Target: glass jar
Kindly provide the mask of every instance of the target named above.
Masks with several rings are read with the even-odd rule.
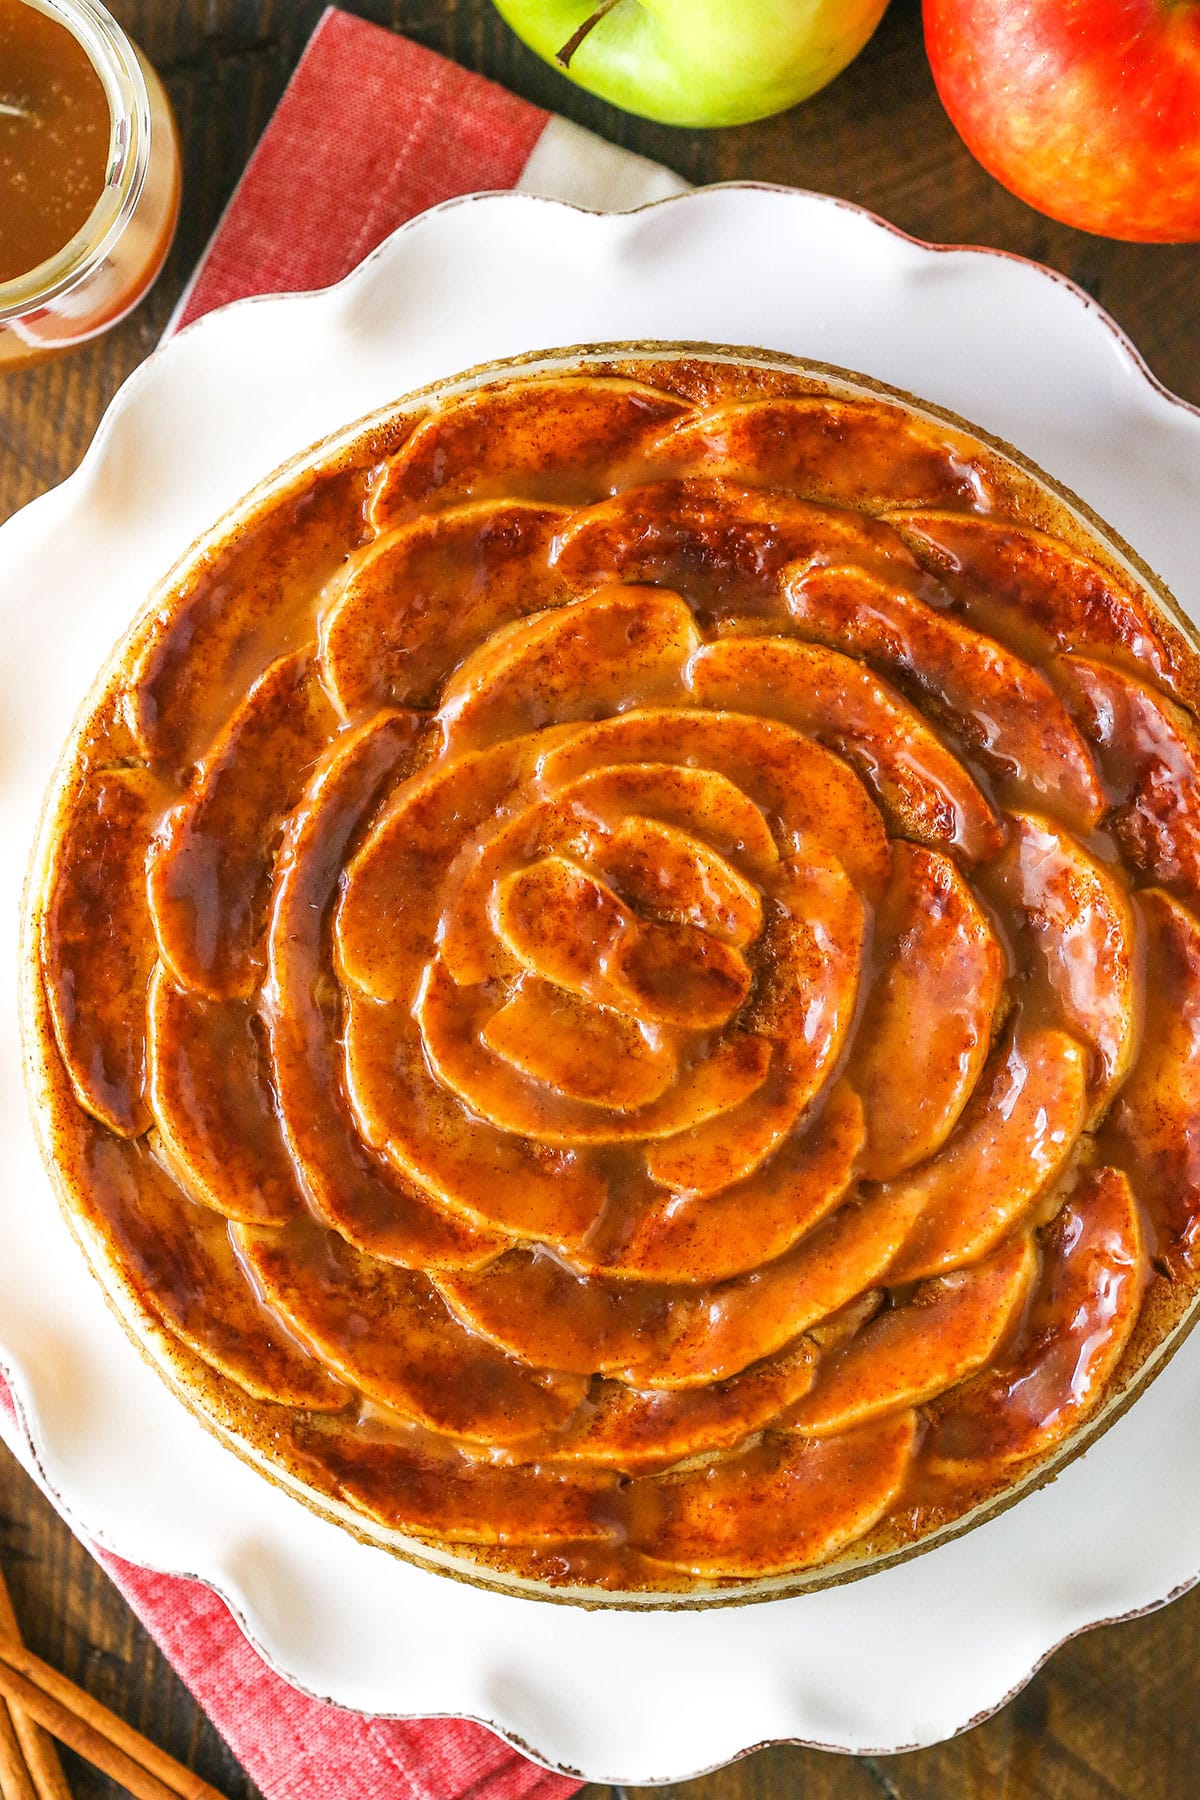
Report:
[[[98,0],[22,0],[27,5],[63,25],[82,46],[104,89],[112,122],[103,187],[85,223],[59,251],[24,274],[0,283],[0,372],[36,360],[99,334],[123,318],[146,293],[161,269],[173,238],[179,204],[179,145],[170,103],[155,72]]]

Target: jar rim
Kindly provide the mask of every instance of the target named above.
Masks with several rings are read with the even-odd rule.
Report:
[[[0,324],[31,313],[68,293],[106,258],[132,216],[145,181],[149,158],[151,123],[149,90],[136,51],[130,39],[99,0],[23,0],[26,4],[65,27],[83,48],[104,89],[111,121],[104,185],[87,219],[63,247],[28,271],[0,284]]]

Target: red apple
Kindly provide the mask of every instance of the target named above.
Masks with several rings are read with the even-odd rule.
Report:
[[[940,98],[969,149],[989,172],[1026,202],[1057,219],[1092,233],[1138,241],[1178,242],[1200,240],[1200,0],[923,0],[927,50]]]

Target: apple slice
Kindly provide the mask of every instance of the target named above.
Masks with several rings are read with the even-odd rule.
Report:
[[[421,772],[397,788],[348,865],[333,920],[335,966],[341,979],[376,1000],[411,1005],[424,969],[434,953],[448,871],[457,848],[491,825],[528,772],[530,752],[521,744],[503,744]]]
[[[775,1079],[763,1078],[755,1090],[707,1118],[702,1115],[679,1132],[647,1146],[644,1166],[652,1182],[690,1200],[718,1195],[732,1185],[743,1183],[774,1153],[794,1127],[809,1102],[811,1085],[783,1066]],[[697,1073],[702,1075],[716,1060],[710,1057]],[[775,1059],[781,1066],[787,1054],[784,1050]],[[751,1038],[747,1041],[758,1045],[766,1040]]]
[[[1090,750],[1046,677],[1003,645],[936,610],[907,589],[858,567],[802,565],[785,575],[784,586],[791,617],[804,635],[877,664],[916,687],[965,746],[1000,777],[1014,802],[1036,808],[1048,805],[1084,832],[1095,828],[1107,804]]]
[[[739,950],[689,924],[641,921],[623,935],[615,949],[609,978],[619,1005],[645,1019],[682,1028],[714,1029],[726,1023],[743,1004],[752,979],[745,959]]]
[[[161,956],[177,984],[209,999],[246,998],[253,992],[263,969],[262,939],[268,902],[276,821],[298,803],[309,773],[337,729],[337,717],[316,680],[307,651],[279,659],[260,677],[203,762],[185,799],[167,814],[151,847],[147,865],[149,899]]]
[[[645,1331],[629,1348],[628,1360],[621,1373],[633,1386],[690,1387],[724,1379],[780,1349],[879,1282],[916,1221],[921,1201],[909,1191],[894,1195],[881,1192],[845,1206],[802,1238],[790,1253],[744,1279],[693,1290],[672,1314],[670,1328],[658,1346],[649,1347]]]
[[[232,696],[245,695],[282,652],[312,639],[314,612],[326,585],[341,578],[347,552],[362,543],[366,535],[363,512],[368,483],[367,469],[353,466],[313,473],[306,468],[290,495],[273,495],[246,527],[232,531],[161,598],[129,668],[123,699],[141,754],[182,785],[228,721]]]
[[[1041,656],[1049,646],[1061,651],[1088,650],[1128,657],[1169,686],[1175,685],[1176,665],[1144,601],[1094,560],[1068,549],[1060,538],[1006,520],[958,511],[911,510],[887,515],[919,560],[927,565],[982,629],[1014,641],[1020,650]]]
[[[864,1139],[861,1104],[851,1088],[840,1085],[819,1117],[798,1139],[779,1148],[766,1166],[745,1180],[687,1197],[670,1192],[653,1197],[639,1194],[634,1222],[626,1224],[618,1244],[608,1244],[603,1231],[589,1242],[588,1252],[573,1253],[572,1266],[588,1273],[667,1283],[718,1283],[747,1273],[786,1254],[845,1198],[853,1182]]]
[[[806,1335],[826,1359],[841,1348],[881,1311],[888,1301],[884,1289],[874,1287],[809,1329]]]
[[[133,1138],[146,1130],[152,1120],[145,1099],[145,996],[157,953],[146,896],[145,858],[154,829],[169,799],[168,792],[148,769],[122,768],[91,771],[65,816],[49,871],[40,947],[45,991],[60,1052],[78,1103],[116,1134]]]
[[[577,377],[516,380],[467,395],[435,410],[419,422],[390,463],[373,496],[369,514],[377,532],[433,506],[464,499],[513,494],[579,506],[611,490],[608,469],[636,455],[645,439],[657,436],[668,421],[688,410],[687,402],[676,395],[631,380],[590,374]]]
[[[889,506],[955,501],[974,506],[991,494],[985,466],[973,453],[967,441],[945,428],[921,421],[899,407],[808,395],[723,403],[672,425],[643,452],[650,465],[684,476],[702,475],[779,489],[826,504],[876,511]]]
[[[787,1255],[745,1278],[686,1289],[615,1278],[579,1276],[555,1258],[525,1250],[513,1251],[482,1272],[438,1273],[433,1281],[455,1311],[479,1333],[528,1362],[569,1371],[611,1373],[637,1388],[692,1388],[727,1380],[795,1341],[801,1334],[873,1286],[893,1260],[918,1217],[923,1197],[906,1190],[893,1195],[881,1191],[859,1205],[848,1204],[807,1236]]]
[[[677,1057],[673,1035],[612,1010],[592,1004],[533,975],[525,975],[505,1003],[488,1017],[480,1029],[481,1044],[515,1069],[568,1098],[627,1111],[647,1106],[664,1094],[677,1075]]]
[[[499,627],[571,598],[561,576],[551,571],[548,560],[555,536],[570,512],[508,499],[456,507],[415,522],[354,554],[342,580],[323,610],[320,621],[320,660],[327,687],[346,719],[381,706],[435,704],[443,682],[467,654]]]
[[[720,1380],[779,1350],[878,1283],[915,1224],[924,1197],[910,1190],[893,1194],[880,1190],[856,1203],[852,1201],[804,1236],[791,1252],[744,1279],[693,1290],[671,1315],[670,1327],[652,1349],[645,1332],[632,1344],[622,1376],[634,1386],[687,1387]]]
[[[356,1251],[337,1236],[302,1219],[282,1232],[243,1224],[234,1228],[234,1243],[269,1308],[338,1375],[369,1398],[437,1432],[475,1442],[502,1445],[561,1428],[584,1399],[588,1383],[582,1376],[559,1376],[524,1366],[463,1329],[421,1273],[380,1265]]]
[[[683,668],[701,641],[690,610],[678,596],[654,587],[611,586],[554,611],[525,618],[497,630],[465,660],[443,689],[438,715],[446,752],[474,749],[552,725],[668,701],[682,692]]]
[[[779,1421],[779,1427],[810,1436],[825,1436],[851,1429],[898,1408],[917,1406],[947,1391],[986,1364],[1016,1319],[1039,1269],[1031,1238],[1020,1235],[977,1266],[924,1283],[904,1305],[881,1312],[822,1368],[813,1390]]]
[[[855,891],[837,865],[821,866],[816,860],[785,863],[761,946],[761,973],[758,989],[743,1022],[777,1044],[776,1075],[734,1111],[648,1149],[645,1168],[654,1182],[692,1196],[714,1193],[746,1178],[774,1151],[816,1099],[840,1056],[855,1014],[866,929],[865,909]]]
[[[619,1105],[622,1084],[629,1090],[631,1071],[612,1070],[605,1088],[603,1069],[596,1069],[597,1098],[591,1102],[569,1098],[535,1081],[489,1048],[483,1037],[495,999],[486,989],[460,989],[439,962],[432,963],[414,1009],[426,1059],[436,1078],[463,1101],[473,1115],[504,1131],[565,1148],[673,1137],[717,1118],[732,1133],[741,1103],[763,1085],[772,1055],[768,1041],[739,1031],[722,1041],[695,1067],[676,1080],[675,1055],[644,1065],[651,1098],[635,1109]]]
[[[275,1325],[254,1294],[235,1256],[226,1219],[192,1200],[172,1180],[143,1141],[120,1140],[97,1129],[87,1117],[76,1113],[55,1144],[74,1194],[86,1197],[90,1217],[82,1220],[86,1232],[100,1237],[99,1257],[118,1266],[120,1279],[131,1288],[140,1306],[203,1361],[255,1398],[286,1406],[339,1411],[350,1403],[351,1393],[284,1329]]]
[[[483,1271],[436,1273],[430,1279],[458,1316],[480,1335],[528,1363],[583,1374],[619,1372],[635,1353],[640,1340],[648,1331],[663,1335],[673,1327],[675,1315],[693,1305],[692,1297],[638,1284],[583,1277],[537,1249],[517,1248]]]
[[[463,853],[451,863],[443,886],[438,945],[443,962],[460,986],[519,974],[520,964],[497,935],[494,925],[496,892],[505,879],[554,853],[603,877],[615,853],[617,870],[630,868],[630,856],[619,851],[641,827],[676,830],[671,868],[677,878],[683,874],[683,857],[700,863],[705,873],[714,863],[710,842],[719,844],[725,875],[718,877],[724,896],[739,882],[739,869],[758,876],[778,861],[778,852],[762,811],[726,778],[708,769],[651,762],[597,768],[559,787],[547,775],[543,759],[536,786],[531,785],[528,805],[511,805],[469,837]],[[757,894],[742,876],[740,892],[757,905]],[[554,738],[539,751],[544,760],[554,755]],[[570,742],[577,734],[565,726],[557,742]],[[708,928],[705,917],[675,921]],[[736,941],[726,930],[713,933],[727,943]],[[656,719],[671,720],[672,712],[654,713]],[[536,798],[549,790],[553,798]]]
[[[496,937],[519,967],[599,1005],[622,1006],[629,996],[608,972],[621,944],[638,929],[640,923],[603,881],[561,855],[551,854],[525,864],[495,883],[489,896],[488,921]],[[728,993],[716,992],[718,1023],[738,1004],[749,985],[749,973],[743,962],[740,982],[735,967],[729,972],[733,985]]]
[[[895,833],[937,848],[956,849],[972,862],[995,854],[1004,838],[994,809],[962,766],[911,707],[861,663],[824,646],[773,637],[724,638],[699,650],[688,667],[687,682],[698,702],[718,709],[742,710],[786,722],[846,757],[881,803]]]
[[[589,861],[620,895],[640,911],[679,924],[690,924],[739,950],[758,937],[764,925],[760,890],[719,853],[687,831],[654,818],[625,817]]]
[[[673,1392],[631,1389],[617,1382],[600,1380],[593,1384],[586,1407],[550,1445],[538,1446],[538,1461],[554,1466],[565,1462],[634,1471],[656,1465],[661,1468],[694,1456],[735,1446],[765,1427],[810,1389],[817,1362],[815,1347],[804,1340],[781,1356],[759,1364],[729,1382],[706,1388]]]
[[[1154,881],[1182,885],[1200,896],[1200,730],[1192,714],[1145,683],[1115,667],[1096,661],[1071,656],[1057,659],[1053,675],[1072,708],[1103,747],[1105,772],[1117,796],[1117,834],[1129,858]]]
[[[1053,1009],[1064,1028],[1094,1049],[1099,1069],[1092,1081],[1092,1115],[1096,1117],[1129,1072],[1139,1032],[1140,1012],[1136,930],[1128,894],[1115,872],[1088,854],[1073,837],[1042,816],[1010,813],[1008,846],[982,877],[988,896],[1011,914],[1013,934],[1023,941],[1026,969],[1051,995]]]
[[[734,1456],[694,1470],[639,1479],[630,1494],[629,1543],[655,1560],[694,1574],[751,1577],[786,1572],[826,1561],[859,1539],[879,1521],[900,1495],[917,1445],[917,1415],[909,1412],[824,1440],[771,1438]]]
[[[1042,1273],[1028,1314],[1008,1357],[951,1398],[937,1419],[927,1453],[931,1469],[962,1479],[981,1476],[994,1480],[998,1469],[1043,1453],[1074,1431],[1100,1402],[1136,1323],[1149,1271],[1139,1210],[1125,1174],[1103,1166],[1085,1175],[1044,1236]]]
[[[919,568],[892,528],[866,517],[715,478],[667,479],[627,489],[579,512],[559,535],[555,555],[556,569],[577,585],[617,578],[629,582],[659,582],[679,592],[707,618],[778,614],[780,577],[788,564],[849,561],[907,577]]]
[[[1191,913],[1162,890],[1140,892],[1135,902],[1142,921],[1146,948],[1146,1012],[1140,1052],[1131,1075],[1114,1104],[1107,1125],[1133,1175],[1136,1191],[1162,1233],[1164,1251],[1179,1247],[1190,1265],[1200,1233],[1200,1137],[1195,1122],[1200,1116],[1200,926]]]
[[[273,1081],[283,1131],[303,1192],[316,1215],[360,1249],[410,1268],[480,1266],[498,1255],[510,1241],[443,1214],[422,1190],[391,1172],[364,1147],[345,1109],[335,1054],[339,1025],[331,994],[326,939],[329,917],[347,850],[383,788],[406,766],[412,753],[414,723],[410,714],[384,714],[344,738],[319,770],[285,828],[275,870],[275,889],[269,935],[269,974],[262,993]]]
[[[687,724],[676,728],[680,713],[655,709],[630,712],[596,726],[584,726],[558,748],[549,747],[539,770],[543,784],[555,792],[556,804],[595,821],[615,838],[633,831],[645,818],[676,829],[700,843],[708,845],[752,882],[772,873],[779,860],[779,851],[761,807],[729,775],[700,763],[693,765],[673,761],[681,736],[689,750],[704,754]],[[705,716],[688,713],[689,723]],[[582,764],[585,772],[573,773]]]
[[[863,1172],[871,1180],[886,1180],[933,1155],[945,1141],[974,1090],[987,1056],[1006,971],[1006,958],[987,919],[952,861],[933,852],[898,842],[893,848],[893,878],[875,927],[875,955],[878,966],[851,1052],[850,1077],[863,1101],[869,1139]]]
[[[503,881],[561,851],[559,859],[592,867],[602,836],[601,830],[566,801],[539,799],[540,787],[532,782],[527,790],[514,792],[502,808],[470,830],[462,847],[448,857],[442,883],[436,941],[439,956],[457,983],[466,986],[497,978],[511,984],[521,978],[521,964],[496,931],[496,892]]]
[[[490,915],[497,937],[523,968],[602,1005],[608,1005],[649,1022],[698,1029],[716,1029],[726,1023],[743,1003],[752,979],[742,953],[691,925],[664,924],[642,920],[628,910],[601,880],[554,854],[518,870],[497,884]]]
[[[159,964],[149,987],[149,1092],[166,1162],[190,1197],[231,1219],[280,1224],[302,1207],[302,1198],[277,1118],[257,1029],[261,1024],[251,1004],[244,1002],[204,1002],[176,989]]]
[[[645,709],[579,728],[558,747],[548,747],[539,769],[544,782],[561,791],[571,780],[603,766],[606,780],[615,775],[614,765],[655,761],[695,766],[722,776],[775,823],[777,837],[786,854],[807,853],[819,845],[840,862],[858,890],[874,901],[882,894],[890,872],[891,854],[879,814],[858,777],[838,758],[782,723],[741,713]],[[721,839],[701,830],[735,865],[753,873]]]
[[[932,1161],[887,1186],[885,1193],[921,1195],[920,1220],[916,1230],[887,1273],[890,1286],[923,1280],[987,1256],[1026,1216],[1033,1203],[1063,1170],[1085,1125],[1087,1052],[1076,1040],[1060,1030],[1024,1028],[1019,1018],[1004,1047],[994,1057],[975,1100],[969,1105],[955,1133]]]
[[[404,1177],[422,1188],[436,1207],[473,1227],[546,1242],[566,1251],[582,1240],[601,1214],[606,1198],[606,1181],[583,1151],[554,1151],[478,1120],[430,1073],[418,1024],[406,1007],[379,1005],[352,992],[347,999],[345,1026],[345,1084],[350,1107],[365,1140]]]
[[[300,1473],[321,1491],[332,1491],[356,1509],[391,1529],[436,1541],[511,1546],[612,1541],[618,1535],[612,1509],[618,1478],[613,1472],[585,1467],[556,1471],[537,1466],[506,1466],[465,1454],[461,1448],[412,1426],[298,1418],[288,1422],[287,1441],[300,1462]]]

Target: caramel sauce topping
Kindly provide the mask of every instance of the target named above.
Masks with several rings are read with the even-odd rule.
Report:
[[[1075,532],[1067,541],[982,444],[885,400],[847,399],[805,378],[682,362],[492,382],[313,464],[184,573],[124,646],[80,735],[39,900],[43,1040],[60,1185],[116,1278],[165,1337],[200,1409],[360,1517],[544,1582],[636,1590],[731,1586],[909,1543],[1007,1488],[1070,1438],[1191,1301],[1200,1201],[1200,769],[1195,656],[1150,600]]]

